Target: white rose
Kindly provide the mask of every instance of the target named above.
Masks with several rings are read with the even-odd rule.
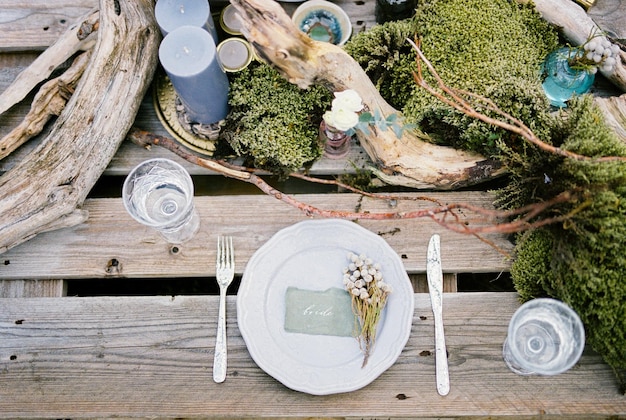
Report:
[[[351,89],[339,92],[334,92],[335,99],[332,102],[332,109],[342,109],[347,111],[358,112],[362,110],[363,108],[362,100],[358,93]]]
[[[336,110],[335,109],[326,112],[323,117],[327,125],[331,126],[338,130],[342,131],[346,131],[352,128],[358,124],[359,120],[359,115],[355,112],[342,109]]]

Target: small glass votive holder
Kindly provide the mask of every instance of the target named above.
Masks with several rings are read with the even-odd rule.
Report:
[[[189,173],[179,164],[171,160],[163,158],[158,158],[145,161],[134,168],[125,179],[122,189],[123,204],[130,215],[137,221],[158,231],[164,239],[171,243],[180,244],[191,239],[199,229],[200,221],[193,202],[194,186]]]
[[[562,373],[574,366],[582,354],[585,344],[585,336],[584,327],[577,313],[563,302],[549,298],[538,298],[525,303],[517,309],[510,321],[508,329],[508,334],[503,346],[503,355],[505,363],[514,372],[520,375],[554,375]]]

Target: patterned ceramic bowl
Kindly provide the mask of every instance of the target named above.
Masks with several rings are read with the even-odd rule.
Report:
[[[350,38],[352,31],[352,26],[349,17],[343,9],[337,5],[328,1],[322,0],[308,0],[300,5],[295,11],[292,16],[293,21],[299,29],[317,41],[330,42],[337,45],[343,45]]]

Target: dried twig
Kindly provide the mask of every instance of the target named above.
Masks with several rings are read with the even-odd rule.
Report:
[[[559,204],[570,201],[575,197],[570,193],[564,193],[549,201],[530,205],[522,208],[508,211],[484,208],[465,203],[442,204],[435,199],[421,196],[412,199],[428,201],[434,203],[433,207],[410,211],[384,212],[359,212],[322,209],[303,202],[272,187],[253,169],[240,167],[221,161],[200,157],[188,151],[172,139],[133,128],[128,135],[129,140],[143,147],[158,145],[172,151],[187,161],[229,177],[253,184],[264,193],[292,206],[309,216],[314,215],[329,218],[338,218],[350,220],[380,220],[430,218],[441,226],[456,232],[475,235],[485,242],[492,243],[479,236],[490,233],[512,233],[561,221],[568,217],[566,215],[535,220],[538,215]],[[313,181],[344,186],[357,193],[375,198],[391,200],[402,199],[403,196],[367,193],[333,180],[321,180],[299,174],[293,176]],[[467,217],[461,219],[458,212],[465,210],[477,214],[471,219]],[[511,221],[504,221],[516,217]]]
[[[413,73],[415,82],[439,100],[466,115],[517,134],[546,152],[572,159],[581,161],[586,160],[597,162],[626,161],[626,157],[616,156],[593,157],[577,154],[546,143],[538,138],[533,131],[520,120],[503,111],[489,99],[461,89],[456,89],[446,85],[421,50],[417,42],[406,40],[412,45],[418,56],[417,65],[417,72]],[[430,73],[435,78],[439,91],[425,81],[422,72],[422,61]],[[500,116],[503,119],[492,118],[476,110],[475,103]]]

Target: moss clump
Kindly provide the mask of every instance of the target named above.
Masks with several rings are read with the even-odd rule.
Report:
[[[623,392],[626,367],[626,252],[626,162],[594,162],[560,158],[533,150],[513,151],[509,150],[504,157],[513,174],[509,185],[499,192],[500,205],[515,206],[545,201],[562,192],[570,191],[576,198],[553,209],[541,217],[569,216],[563,223],[555,224],[521,236],[517,244],[518,255],[511,271],[516,288],[525,300],[539,294],[538,283],[546,293],[571,305],[579,314],[586,328],[587,341],[617,373]],[[574,100],[567,111],[555,117],[551,139],[555,145],[574,152],[591,156],[626,156],[626,147],[607,126],[600,111],[589,96]]]
[[[323,87],[313,87],[304,91],[286,81],[275,70],[264,64],[258,64],[247,68],[232,78],[230,86],[230,99],[231,111],[221,135],[230,145],[237,155],[246,157],[252,166],[269,170],[278,175],[284,175],[307,166],[321,156],[322,151],[317,141],[319,125],[323,111],[329,107],[332,95]]]
[[[519,294],[522,301],[526,301],[547,295],[543,287],[547,283],[552,283],[553,272],[550,266],[554,240],[550,231],[545,230],[536,230],[527,232],[519,237],[516,243],[516,259],[511,268],[511,273],[515,287]]]
[[[420,3],[414,20],[386,23],[356,36],[346,45],[346,49],[363,67],[380,90],[382,96],[397,108],[402,110],[408,121],[416,123],[437,142],[459,148],[474,150],[489,156],[497,151],[496,140],[511,137],[508,133],[453,110],[413,83],[412,72],[416,70],[415,55],[406,39],[418,36],[421,40],[421,48],[447,85],[489,97],[503,110],[524,121],[537,123],[531,126],[540,137],[545,133],[541,122],[548,106],[539,77],[539,67],[546,55],[558,45],[558,33],[546,23],[532,7],[505,0],[434,0]],[[433,87],[437,83],[425,70],[425,78]]]
[[[384,99],[395,108],[402,109],[415,90],[415,85],[411,71],[415,68],[416,54],[406,39],[413,39],[415,32],[413,23],[409,20],[388,22],[382,25],[376,25],[367,31],[356,35],[344,46],[344,50],[358,62],[375,85]]]
[[[480,0],[437,0],[429,2],[423,2],[416,15],[415,28],[422,40],[422,50],[447,85],[488,97],[502,109],[523,121],[541,121],[547,107],[539,76],[539,68],[546,55],[558,45],[558,36],[554,29],[549,26],[531,6],[505,0],[488,1]],[[506,132],[450,109],[440,102],[434,102],[429,93],[420,89],[411,98],[405,107],[405,114],[412,117],[423,126],[426,131],[435,131],[444,142],[453,146],[475,150],[488,155],[497,151],[496,139],[510,136]],[[429,73],[424,77],[432,86],[436,82]],[[543,135],[543,129],[537,124],[534,128],[539,136]]]

